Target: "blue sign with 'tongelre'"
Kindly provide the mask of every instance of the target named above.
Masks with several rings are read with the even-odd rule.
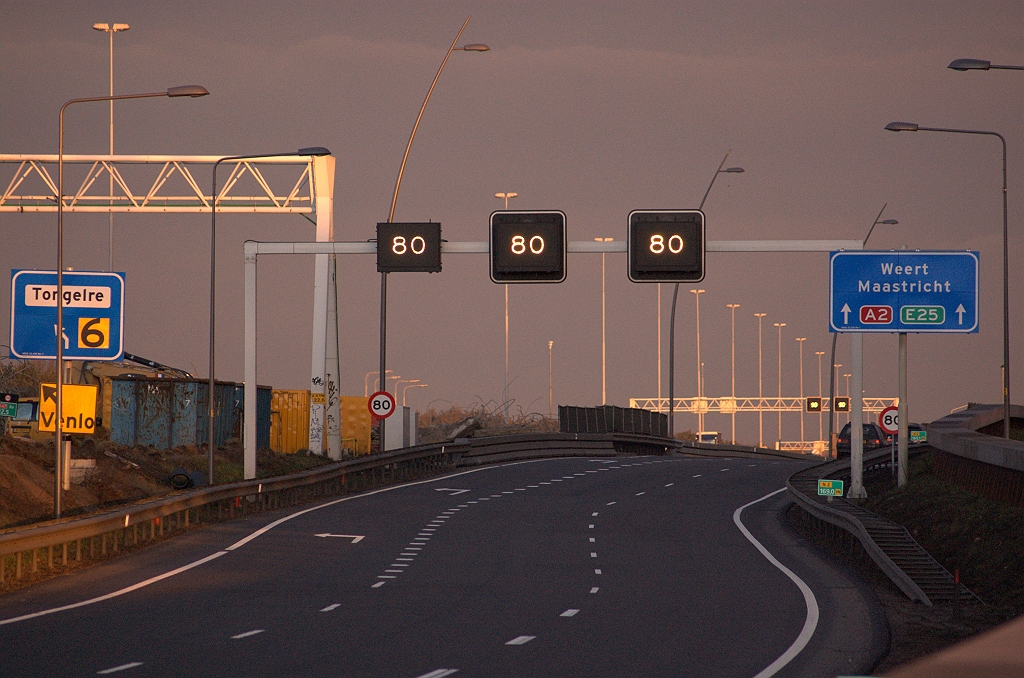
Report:
[[[63,359],[68,360],[110,361],[120,359],[123,353],[124,273],[92,272],[65,272],[62,277]],[[21,359],[55,359],[57,342],[57,275],[55,271],[12,270],[10,357]]]
[[[837,251],[830,254],[830,332],[925,333],[977,333],[979,328],[978,307],[979,253],[972,251]]]

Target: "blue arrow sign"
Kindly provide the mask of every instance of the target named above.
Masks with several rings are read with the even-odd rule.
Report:
[[[70,360],[109,361],[121,359],[123,351],[124,273],[84,272],[68,272],[63,274],[63,359]],[[21,359],[55,359],[57,342],[57,273],[52,271],[12,270],[10,357]]]
[[[978,333],[978,304],[979,254],[972,251],[951,252],[939,251],[839,251],[830,254],[830,332],[932,333]]]

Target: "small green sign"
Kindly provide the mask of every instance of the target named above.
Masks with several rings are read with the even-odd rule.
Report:
[[[0,402],[0,417],[14,417],[17,415],[18,403],[8,403]]]
[[[832,480],[818,479],[818,496],[835,496],[842,497],[844,492],[844,482],[841,480]]]
[[[901,306],[901,322],[905,324],[915,324],[940,325],[945,322],[945,308],[942,306]]]
[[[921,430],[912,430],[909,432],[910,436],[910,442],[917,443],[926,442],[927,438],[927,431]]]

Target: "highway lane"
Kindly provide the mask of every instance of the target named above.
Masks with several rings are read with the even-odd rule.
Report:
[[[611,459],[555,459],[490,467],[347,498],[309,511],[264,515],[199,531],[74,575],[0,598],[0,675],[124,675],[249,675],[442,676],[456,670],[459,676],[671,676],[688,675],[755,676],[787,651],[807,624],[808,604],[797,585],[759,552],[734,524],[735,509],[779,489],[801,463],[766,459],[710,459],[683,457],[634,457]],[[821,563],[770,525],[778,496],[746,508],[743,517],[754,536],[803,577],[823,600],[851,586],[823,580]],[[105,594],[212,556],[212,560],[108,600],[18,621],[3,622]],[[777,675],[808,675],[807,652],[834,653],[838,643],[820,643],[838,632],[825,613],[810,647]],[[295,516],[252,538],[247,536],[288,516]]]

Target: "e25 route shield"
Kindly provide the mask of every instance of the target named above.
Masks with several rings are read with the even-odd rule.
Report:
[[[123,353],[124,273],[90,272],[66,272],[63,276],[63,359],[68,360],[111,361],[120,359]],[[57,275],[55,271],[13,270],[11,294],[11,328],[10,357],[20,359],[56,359]]]
[[[921,333],[977,333],[979,328],[978,307],[979,253],[972,251],[918,251],[901,250],[884,252],[870,251],[839,251],[830,253],[830,332]]]

